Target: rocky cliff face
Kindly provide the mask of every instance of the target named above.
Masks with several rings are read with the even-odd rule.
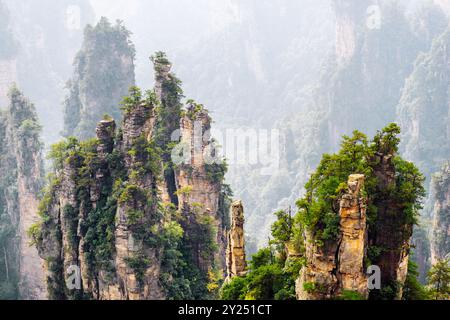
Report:
[[[450,30],[446,30],[443,34],[436,38],[430,50],[417,59],[414,70],[406,82],[400,102],[397,108],[399,123],[404,129],[402,150],[406,158],[417,162],[427,177],[431,178],[432,173],[437,172],[442,164],[446,161],[450,152],[447,142],[449,138],[450,128],[447,119],[449,111],[449,103],[448,88],[450,81],[447,70],[450,57],[448,46],[450,42]],[[428,90],[432,90],[436,94],[430,95]]]
[[[394,162],[394,154],[388,154],[377,153],[375,156],[375,162],[374,173],[377,178],[377,191],[378,197],[374,199],[373,204],[377,209],[377,220],[369,235],[369,242],[371,246],[378,248],[380,252],[371,262],[381,268],[381,281],[386,285],[398,286],[398,290],[396,294],[396,299],[401,299],[402,295],[401,288],[406,279],[410,249],[410,243],[413,231],[413,224],[404,219],[405,211],[398,199],[385,196],[390,189],[396,188],[396,168]]]
[[[298,300],[319,300],[330,299],[340,295],[345,291],[351,291],[359,293],[362,297],[368,297],[368,286],[366,273],[364,269],[364,260],[367,249],[366,199],[362,192],[364,185],[364,175],[350,175],[348,182],[348,192],[342,196],[340,203],[340,228],[338,241],[324,246],[315,241],[310,233],[306,233],[306,252],[307,266],[301,270],[301,274],[296,284],[296,291]]]
[[[139,89],[134,87],[130,89],[130,96],[123,101],[123,122],[117,131],[114,119],[107,117],[96,126],[96,138],[82,143],[72,138],[54,146],[52,152],[55,173],[41,205],[42,227],[34,234],[40,254],[46,261],[47,281],[50,298],[57,299],[147,300],[182,298],[200,298],[207,294],[207,285],[210,273],[217,270],[224,274],[224,264],[219,257],[224,253],[224,230],[226,223],[222,214],[225,196],[222,189],[224,172],[215,170],[206,163],[203,152],[199,155],[192,149],[192,157],[176,165],[172,160],[170,148],[186,144],[190,147],[195,145],[194,123],[199,122],[209,129],[210,119],[206,110],[188,107],[181,121],[176,122],[181,136],[171,141],[174,146],[162,143],[159,134],[167,130],[162,119],[167,113],[167,101],[162,97],[174,97],[174,87],[166,83],[143,95]],[[80,277],[79,286],[71,286],[71,278],[73,269]],[[211,144],[211,140],[201,138],[200,150]],[[166,80],[177,79],[167,69]],[[157,74],[159,65],[154,63]],[[166,179],[173,174],[174,180]]]
[[[299,208],[300,235],[303,235],[306,252],[306,267],[302,269],[297,285],[297,296],[301,299],[332,299],[351,293],[371,299],[401,299],[407,274],[413,228],[418,219],[425,191],[423,186],[424,176],[413,164],[404,160],[397,154],[400,130],[396,124],[392,124],[377,133],[371,142],[367,141],[365,136],[355,132],[353,137],[345,137],[338,154],[324,155],[317,169],[305,186],[307,194],[296,203]],[[368,288],[366,273],[371,265],[379,268],[381,288]],[[343,178],[349,174],[347,183]],[[350,174],[355,171],[360,174]]]
[[[10,67],[10,76],[14,76],[14,80],[19,86],[35,104],[37,112],[43,128],[43,140],[53,142],[59,139],[63,126],[63,114],[60,102],[64,100],[64,86],[71,73],[73,59],[80,47],[83,35],[83,29],[85,25],[92,22],[95,18],[91,9],[89,0],[63,0],[56,2],[49,0],[36,1],[32,0],[24,0],[19,3],[13,0],[1,0],[8,7],[10,14],[10,29],[14,35],[16,46],[12,46],[7,42],[0,41],[9,48],[15,48],[15,53],[13,57],[14,67]]]
[[[433,220],[433,232],[431,244],[431,258],[433,266],[438,260],[446,259],[450,253],[450,164],[446,164],[439,173],[434,175],[432,183],[433,187],[432,190],[434,197]]]
[[[65,137],[74,136],[84,139],[94,136],[96,123],[101,120],[104,114],[109,114],[116,120],[120,121],[121,117],[120,111],[116,106],[128,92],[128,88],[135,84],[134,64],[135,49],[129,38],[131,33],[120,24],[112,25],[106,18],[102,18],[96,26],[86,26],[85,36],[82,48],[77,55],[74,64],[74,73],[72,78],[68,83],[68,95],[65,102],[65,126],[64,133]]]
[[[226,238],[226,216],[219,209],[222,202],[222,181],[223,177],[220,167],[214,164],[214,146],[209,137],[210,133],[211,120],[207,112],[203,109],[198,109],[198,106],[188,106],[188,114],[182,118],[180,123],[181,137],[181,144],[189,150],[187,154],[184,153],[185,161],[178,166],[175,171],[175,178],[177,190],[187,191],[177,193],[179,206],[189,210],[194,215],[199,217],[204,216],[209,216],[213,218],[213,223],[217,233],[215,240],[220,249],[214,257],[207,257],[205,262],[203,258],[199,260],[199,266],[202,270],[207,271],[214,265],[223,270],[225,266]]]
[[[428,51],[431,45],[431,40],[444,31],[448,21],[438,8],[432,7],[439,14],[428,14],[429,10],[421,9],[411,21],[398,2],[380,1],[335,1],[333,6],[337,23],[337,31],[334,44],[337,51],[330,55],[323,69],[322,76],[315,89],[311,93],[311,98],[304,103],[299,103],[298,111],[285,119],[280,127],[281,132],[291,143],[281,144],[287,147],[281,155],[280,168],[267,184],[262,177],[257,183],[251,182],[252,189],[264,186],[258,194],[263,193],[263,200],[257,199],[255,204],[248,201],[249,196],[241,196],[250,208],[267,206],[266,213],[292,205],[305,191],[303,187],[309,177],[309,172],[319,164],[321,154],[333,152],[339,148],[339,137],[344,134],[350,135],[355,128],[371,134],[388,123],[398,121],[397,108],[406,79],[414,68],[414,63],[421,51]],[[259,217],[255,220],[253,216],[248,219],[251,226],[264,220]],[[411,25],[421,25],[421,35]],[[265,222],[265,229],[269,230],[271,222],[268,218]],[[425,129],[424,134],[434,129]],[[376,12],[374,7],[367,11],[372,5],[376,5]],[[418,92],[417,88],[410,92]],[[380,25],[372,24],[379,21]],[[439,122],[444,121],[442,116]]]
[[[228,232],[226,260],[227,264],[227,277],[226,281],[230,281],[233,277],[245,275],[247,267],[245,249],[244,226],[244,209],[241,201],[237,201],[232,203],[230,210],[231,222],[230,232]]]
[[[430,49],[418,57],[411,75],[406,81],[400,101],[397,107],[397,119],[403,130],[401,152],[409,161],[414,161],[425,174],[428,182],[427,187],[429,196],[424,207],[422,220],[414,233],[414,258],[418,263],[422,281],[424,281],[431,262],[430,243],[430,236],[434,231],[430,228],[432,224],[433,210],[435,204],[432,198],[433,191],[432,180],[432,175],[440,170],[443,163],[448,160],[450,153],[448,142],[450,135],[450,128],[448,122],[449,107],[448,87],[450,83],[448,75],[448,62],[450,58],[448,48],[450,41],[450,32],[448,28],[441,31],[440,35],[436,37]]]
[[[42,146],[40,140],[40,127],[38,123],[35,108],[15,87],[9,94],[10,102],[9,107],[5,114],[1,114],[1,128],[0,141],[2,156],[0,160],[0,166],[4,175],[0,182],[0,207],[3,211],[0,215],[0,244],[3,248],[3,263],[5,278],[1,277],[1,281],[9,283],[11,287],[18,289],[18,297],[22,299],[46,299],[43,269],[41,267],[42,263],[35,248],[31,244],[32,240],[29,236],[28,231],[37,221],[38,196],[43,180]]]
[[[336,45],[335,47],[338,64],[344,64],[350,60],[356,52],[357,46],[357,39],[367,20],[368,15],[367,12],[370,5],[373,4],[370,0],[361,1],[347,0],[334,0],[333,3],[334,10],[336,14]]]

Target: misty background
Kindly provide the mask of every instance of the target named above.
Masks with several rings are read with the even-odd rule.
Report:
[[[367,18],[367,13],[337,6],[342,1],[320,0],[122,0],[0,0],[8,12],[9,20],[0,20],[0,28],[10,29],[14,37],[15,50],[0,60],[0,102],[3,107],[8,86],[14,81],[35,104],[43,127],[43,137],[46,147],[59,140],[63,129],[63,102],[68,93],[64,86],[74,72],[72,64],[82,44],[85,25],[97,23],[103,15],[112,21],[119,19],[132,34],[131,38],[136,48],[136,84],[145,89],[153,87],[153,72],[149,57],[156,51],[165,51],[173,64],[173,70],[182,81],[186,98],[192,98],[205,105],[211,113],[216,129],[279,129],[282,133],[280,168],[270,176],[261,175],[258,166],[231,166],[227,179],[234,192],[234,198],[243,200],[246,213],[249,251],[254,252],[257,246],[265,245],[275,210],[291,208],[303,192],[303,186],[322,153],[336,151],[341,135],[359,129],[371,135],[393,120],[404,124],[405,143],[402,151],[408,159],[417,161],[429,179],[449,157],[447,148],[432,159],[422,159],[419,151],[412,148],[420,138],[414,129],[423,118],[423,109],[408,109],[408,90],[413,91],[412,81],[421,81],[421,70],[415,79],[414,74],[425,54],[432,52],[432,45],[447,29],[447,1],[362,1],[391,8],[382,12],[381,26],[370,31],[358,18]],[[423,126],[438,126],[443,133],[448,132],[448,104],[442,102],[436,115],[447,114],[439,119],[439,125],[424,122]],[[424,225],[431,227],[432,205],[429,199]],[[434,153],[437,147],[430,137],[424,139],[428,152]],[[354,41],[355,45],[351,53],[342,53],[339,49]],[[347,29],[348,25],[355,28],[355,39]],[[438,145],[448,145],[448,134]]]

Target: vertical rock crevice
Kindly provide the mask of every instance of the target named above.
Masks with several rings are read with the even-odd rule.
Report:
[[[446,163],[442,168],[442,170],[434,175],[432,181],[432,189],[434,197],[433,218],[433,231],[431,245],[431,258],[433,266],[440,260],[449,258],[450,252],[450,163]]]
[[[247,270],[247,266],[245,248],[245,241],[244,224],[245,220],[244,215],[244,209],[241,201],[236,201],[232,203],[230,210],[231,226],[227,236],[228,242],[226,254],[227,260],[227,277],[226,282],[229,282],[233,278],[237,276],[244,276]]]
[[[366,204],[368,199],[363,195],[365,176],[361,175],[351,175],[348,180],[348,191],[341,197],[339,215],[339,234],[336,241],[321,244],[314,240],[310,232],[306,231],[306,253],[307,265],[302,270],[296,284],[296,292],[298,300],[320,300],[329,299],[339,296],[345,291],[357,292],[364,297],[368,296],[367,278],[364,268],[364,260],[367,248]]]
[[[0,182],[0,208],[4,210],[0,215],[0,238],[4,255],[4,265],[8,274],[6,281],[13,287],[17,287],[19,298],[29,300],[46,299],[44,276],[41,260],[38,255],[36,248],[31,245],[32,240],[28,231],[35,225],[39,218],[37,214],[39,201],[38,197],[43,181],[42,145],[40,139],[41,128],[38,121],[34,105],[27,100],[17,88],[13,87],[9,93],[9,107],[5,113],[0,115],[0,121],[3,131],[1,136],[0,147],[2,154],[0,158],[0,166],[5,175]],[[2,233],[10,231],[10,240],[2,238],[8,235]],[[11,278],[15,278],[16,282]]]

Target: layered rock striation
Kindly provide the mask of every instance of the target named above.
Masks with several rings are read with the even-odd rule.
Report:
[[[35,238],[40,255],[46,262],[48,292],[53,299],[144,300],[205,298],[209,293],[207,287],[212,273],[225,274],[225,264],[221,258],[225,251],[224,237],[226,225],[224,210],[226,196],[223,191],[224,167],[206,163],[203,153],[192,152],[192,157],[182,157],[182,162],[174,161],[179,146],[188,146],[187,155],[195,144],[194,123],[201,122],[203,130],[210,127],[210,118],[205,108],[193,110],[190,106],[175,117],[176,125],[165,118],[171,105],[180,105],[179,82],[165,67],[164,71],[154,59],[156,73],[167,72],[162,83],[157,83],[155,90],[144,93],[134,86],[122,104],[123,119],[119,128],[111,117],[106,117],[96,125],[96,138],[83,142],[70,138],[53,147],[54,174],[41,206],[42,225]],[[161,133],[169,130],[166,123],[178,128],[178,136],[168,141],[161,138]],[[200,152],[213,142],[201,137]],[[169,106],[167,97],[174,98]],[[78,288],[76,280],[78,273],[80,282]]]
[[[6,283],[5,287],[10,287],[9,294],[13,297],[27,300],[46,299],[44,276],[42,268],[42,262],[35,247],[32,246],[28,231],[38,220],[37,214],[39,201],[38,197],[43,180],[42,145],[40,139],[41,128],[38,122],[35,108],[33,104],[29,102],[17,88],[13,87],[9,94],[10,103],[6,112],[0,114],[0,150],[2,154],[0,158],[0,166],[3,176],[0,180],[0,245],[3,250],[3,273],[6,277],[0,277],[1,281]]]
[[[64,130],[63,135],[67,137],[74,136],[83,139],[94,137],[96,124],[106,113],[118,121],[122,120],[120,111],[116,106],[128,92],[128,88],[135,84],[135,73],[134,69],[135,49],[130,40],[130,33],[120,22],[113,26],[106,18],[102,18],[96,26],[89,25],[85,28],[83,45],[75,59],[73,77],[67,82],[68,94],[64,103]]]
[[[433,266],[440,260],[449,258],[450,250],[450,164],[448,163],[443,166],[442,170],[433,176],[432,187],[434,196],[433,219],[433,231],[431,245],[431,258]]]
[[[296,285],[297,299],[302,300],[322,300],[334,298],[346,291],[358,292],[361,296],[368,297],[368,286],[366,273],[364,269],[364,260],[367,248],[366,206],[367,200],[362,191],[364,187],[364,175],[350,175],[348,182],[348,191],[341,197],[339,214],[340,224],[338,240],[331,245],[323,246],[313,240],[311,233],[306,232],[306,253],[307,265],[302,270]]]
[[[245,249],[244,216],[244,209],[241,201],[237,201],[232,203],[230,210],[231,222],[231,227],[228,233],[228,241],[226,257],[227,257],[227,283],[233,278],[237,276],[244,276],[247,270],[247,266]]]

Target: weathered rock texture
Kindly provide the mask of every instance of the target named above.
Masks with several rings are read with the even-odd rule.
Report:
[[[390,197],[382,196],[374,200],[374,204],[377,208],[377,220],[373,230],[371,230],[369,237],[369,244],[382,249],[376,261],[371,262],[381,268],[381,285],[390,285],[399,284],[397,294],[397,299],[402,298],[402,286],[406,279],[408,268],[408,263],[410,252],[410,243],[413,231],[413,225],[404,221],[404,209],[398,201]],[[394,188],[396,183],[395,177],[396,173],[394,162],[394,155],[377,153],[375,157],[377,165],[374,169],[374,173],[378,180],[378,184],[377,188],[380,195],[385,194],[387,190]]]
[[[367,296],[367,280],[364,268],[364,260],[367,244],[366,205],[367,200],[363,196],[362,192],[364,185],[364,175],[353,175],[349,177],[348,186],[348,193],[343,196],[340,205],[340,228],[342,233],[342,237],[339,250],[339,268],[340,280],[342,284],[342,290],[346,290],[359,292],[362,296]]]
[[[428,29],[426,33],[433,39],[432,45],[425,49],[423,54],[419,55],[414,64],[414,69],[406,81],[397,109],[397,121],[403,130],[401,152],[405,158],[417,164],[426,177],[427,183],[426,187],[429,196],[425,203],[421,221],[415,230],[413,239],[415,246],[413,258],[419,266],[421,282],[426,283],[426,275],[431,265],[430,236],[433,232],[431,223],[433,212],[434,202],[432,198],[432,175],[440,170],[442,164],[449,159],[450,151],[448,142],[450,137],[450,128],[448,119],[449,109],[449,101],[448,88],[450,84],[449,65],[450,55],[448,49],[450,42],[450,31],[448,27],[448,19],[444,19],[443,23],[436,12],[430,15],[433,23],[426,21],[431,19],[423,19],[423,26],[436,26]],[[436,1],[447,7],[449,1]]]
[[[367,277],[364,268],[364,262],[367,246],[366,205],[366,200],[362,193],[364,185],[364,175],[350,175],[348,182],[348,192],[342,196],[340,203],[340,235],[337,242],[320,246],[307,231],[306,238],[306,252],[307,266],[303,268],[296,284],[297,299],[302,300],[321,300],[334,298],[344,291],[353,291],[367,297],[368,293]]]
[[[232,204],[230,209],[231,223],[230,231],[228,233],[228,243],[226,256],[227,258],[227,280],[225,281],[230,281],[233,277],[240,276],[244,276],[246,272],[247,267],[245,250],[244,217],[244,209],[241,201],[237,201]]]
[[[0,134],[0,165],[3,175],[0,179],[0,207],[3,211],[0,215],[0,227],[2,231],[10,229],[11,233],[7,240],[6,234],[0,234],[0,239],[4,252],[7,277],[13,278],[16,272],[18,282],[14,284],[18,288],[19,298],[33,300],[46,298],[44,275],[42,261],[39,257],[36,248],[31,245],[32,240],[28,235],[28,231],[38,220],[37,212],[38,206],[38,197],[43,179],[42,146],[40,140],[40,130],[34,105],[27,101],[17,89],[13,88],[9,93],[10,104],[4,118],[0,121],[3,130]],[[4,114],[0,114],[1,119]]]
[[[207,259],[199,259],[201,269],[206,271],[214,265],[219,266],[223,271],[225,267],[226,245],[225,217],[220,209],[222,201],[222,183],[221,179],[215,179],[211,172],[207,171],[214,165],[210,162],[212,157],[213,147],[209,135],[211,124],[211,119],[206,110],[201,110],[196,113],[184,116],[181,120],[180,124],[181,132],[181,144],[187,152],[183,154],[184,162],[179,165],[175,171],[175,177],[176,185],[178,190],[190,190],[185,193],[178,193],[178,202],[181,206],[188,207],[191,212],[198,216],[206,215],[212,217],[214,221],[214,226],[217,231],[216,242],[219,246],[219,250],[214,257],[207,257]],[[188,111],[193,111],[191,105]]]
[[[172,162],[167,141],[162,141],[160,135],[168,129],[159,127],[165,122],[160,119],[167,114],[167,102],[163,97],[174,97],[173,92],[179,90],[176,82],[159,84],[144,98],[138,88],[130,88],[130,96],[125,99],[123,105],[124,114],[122,123],[118,131],[114,119],[107,117],[96,126],[96,139],[85,142],[69,139],[55,148],[63,151],[55,160],[55,177],[42,204],[43,225],[36,239],[40,254],[47,262],[48,290],[52,299],[151,300],[156,300],[177,297],[173,292],[177,290],[186,290],[180,295],[193,298],[189,288],[177,288],[190,282],[200,292],[206,291],[207,280],[210,272],[218,270],[224,273],[225,263],[219,258],[225,255],[224,222],[222,218],[223,196],[222,192],[223,174],[213,179],[202,154],[196,154],[178,166]],[[181,142],[194,147],[194,122],[199,121],[209,129],[211,119],[204,108],[196,115],[188,108],[180,126],[180,114],[176,124],[181,133]],[[78,267],[81,275],[81,288],[71,288],[65,284],[72,279],[67,271],[72,266]],[[184,280],[180,266],[190,270],[200,270],[195,279]],[[213,142],[209,140],[200,140],[201,151]],[[172,74],[166,74],[165,81],[175,80]],[[155,62],[156,73],[161,71]],[[212,236],[212,243],[206,238]]]
[[[104,114],[109,114],[117,121],[121,121],[121,113],[117,105],[128,92],[128,89],[135,84],[134,59],[135,53],[133,44],[129,40],[129,33],[121,24],[111,25],[105,17],[94,27],[89,25],[86,29],[83,47],[77,55],[74,64],[74,73],[72,78],[68,83],[69,93],[65,102],[65,121],[64,136],[75,136],[85,140],[94,136],[96,123],[100,121]]]
[[[347,62],[352,58],[356,51],[357,47],[357,39],[359,31],[366,21],[367,17],[367,11],[372,2],[369,0],[360,1],[350,0],[334,0],[333,3],[336,16],[336,55],[339,65]]]
[[[442,169],[442,171],[434,175],[432,182],[433,186],[432,190],[434,198],[433,221],[433,234],[431,244],[431,256],[433,265],[439,260],[448,258],[450,253],[450,163],[447,163]]]
[[[121,137],[116,137],[116,128],[114,120],[103,120],[97,125],[95,146],[92,150],[95,166],[90,168],[82,168],[87,158],[76,154],[64,161],[63,167],[56,173],[60,181],[52,190],[52,201],[46,209],[49,221],[44,223],[38,246],[42,257],[46,259],[48,266],[48,280],[49,290],[53,299],[80,299],[84,297],[107,300],[164,299],[164,294],[159,282],[159,250],[146,244],[140,236],[138,228],[140,224],[147,226],[158,226],[156,206],[158,202],[149,203],[156,195],[155,182],[157,178],[151,170],[136,172],[149,160],[144,150],[136,151],[136,144],[140,141],[145,144],[151,136],[154,120],[153,105],[147,105],[139,102],[134,109],[124,115]],[[105,265],[99,265],[91,251],[97,249],[90,234],[102,225],[89,225],[96,214],[112,216],[103,232],[108,232],[110,249]],[[70,266],[79,266],[82,278],[80,290],[71,291],[64,285],[68,278],[66,272]],[[129,177],[121,194],[121,201],[111,195],[113,178],[118,179]],[[111,164],[110,159],[114,154],[120,157],[123,175],[119,174]],[[89,181],[87,185],[80,186],[81,170],[92,169],[88,177]],[[132,213],[138,215],[137,221],[130,222]],[[140,262],[142,263],[142,269],[137,270]],[[85,195],[80,196],[80,188]]]

